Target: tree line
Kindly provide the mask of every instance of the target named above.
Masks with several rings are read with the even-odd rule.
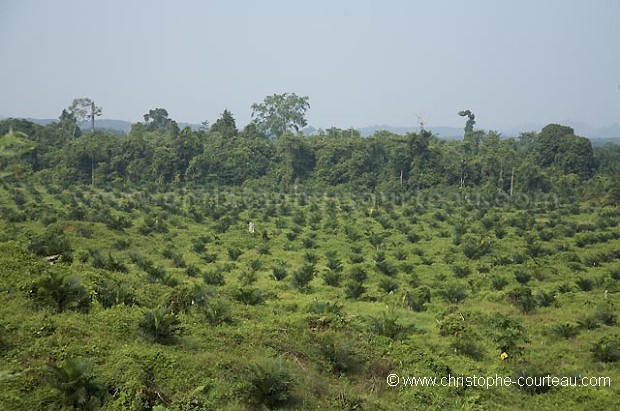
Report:
[[[457,188],[461,190],[481,190],[509,195],[515,193],[551,192],[565,196],[597,196],[607,202],[620,203],[620,146],[611,144],[594,148],[589,139],[575,135],[573,128],[551,123],[538,132],[526,132],[515,138],[504,138],[496,131],[475,130],[475,116],[469,109],[457,113],[467,119],[462,140],[443,140],[421,127],[420,131],[400,135],[381,130],[364,139],[357,130],[330,128],[305,137],[299,130],[306,125],[305,114],[309,107],[308,98],[286,93],[267,97],[262,103],[252,105],[252,121],[240,130],[233,115],[228,109],[211,125],[205,121],[200,129],[180,128],[164,108],[154,108],[144,115],[144,121],[135,123],[126,136],[94,128],[95,117],[103,111],[91,99],[76,99],[60,116],[58,121],[44,126],[22,119],[0,120],[0,160],[3,182],[30,179],[67,186],[78,184],[92,184],[102,187],[147,186],[163,191],[175,184],[190,187],[211,185],[258,187],[274,189],[327,189],[335,187],[365,191],[420,190],[431,188]],[[85,120],[89,121],[90,131],[81,131],[78,125]]]

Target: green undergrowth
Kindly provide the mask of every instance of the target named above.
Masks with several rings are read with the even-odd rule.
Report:
[[[447,409],[463,410],[574,409],[614,409],[618,399],[620,252],[618,208],[558,202],[490,204],[452,201],[429,205],[412,201],[390,202],[373,196],[353,202],[337,197],[306,198],[299,195],[218,194],[182,191],[158,194],[114,191],[106,192],[82,186],[70,191],[41,186],[20,186],[1,191],[3,213],[0,227],[0,408],[15,410],[99,409],[104,410],[378,410]],[[387,375],[422,376],[610,376],[613,387],[495,388],[389,387]],[[257,228],[252,235],[247,228],[251,220]],[[58,256],[53,266],[44,258]]]

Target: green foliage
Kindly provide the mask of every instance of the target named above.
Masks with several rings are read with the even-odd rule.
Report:
[[[536,307],[536,301],[532,293],[531,288],[524,286],[520,286],[513,289],[507,293],[507,297],[509,301],[519,308],[523,313],[527,314],[532,312]]]
[[[262,103],[252,105],[252,116],[261,131],[268,135],[276,138],[292,128],[297,132],[302,127],[306,126],[305,113],[309,109],[308,96],[300,97],[295,94],[284,93],[284,94],[276,94],[266,97]]]
[[[339,338],[337,334],[333,333],[327,333],[322,335],[319,341],[321,354],[329,361],[333,372],[340,374],[350,373],[355,371],[359,368],[360,362],[357,351],[354,344],[350,341],[346,339]]]
[[[236,300],[243,304],[252,306],[266,303],[265,302],[265,296],[264,292],[260,289],[251,287],[239,287],[233,295]]]
[[[309,264],[305,264],[305,265],[301,267],[294,272],[292,276],[292,284],[297,288],[302,291],[307,290],[308,285],[315,275],[315,269],[313,265]]]
[[[99,408],[103,403],[105,396],[105,387],[96,381],[92,372],[93,364],[93,359],[77,358],[73,358],[66,361],[61,365],[51,365],[47,367],[45,381],[53,388],[58,391],[64,404],[78,410],[94,410]]]
[[[205,318],[208,323],[215,326],[221,324],[232,323],[233,319],[231,311],[230,306],[226,301],[220,298],[215,298],[207,300],[207,301],[202,308],[202,312]]]
[[[405,337],[410,330],[410,327],[405,326],[400,320],[399,315],[393,307],[384,311],[380,317],[375,317],[371,318],[371,329],[374,333],[385,336],[392,339],[397,339]]]
[[[615,335],[608,335],[603,337],[594,344],[591,350],[594,357],[597,361],[606,362],[620,362],[620,336],[613,334]]]
[[[40,256],[49,256],[58,255],[62,256],[61,261],[71,262],[72,258],[72,250],[71,242],[61,226],[57,224],[54,224],[47,227],[44,232],[39,235],[35,235],[30,238],[29,250],[33,253]]]
[[[489,320],[490,331],[491,337],[500,353],[505,352],[512,356],[520,353],[525,349],[523,345],[529,342],[525,327],[521,321],[517,319],[508,317],[500,314],[494,314]]]
[[[57,313],[69,310],[74,310],[82,312],[87,312],[90,308],[91,303],[89,293],[81,284],[80,278],[74,275],[69,274],[60,269],[50,269],[47,274],[35,282],[31,292],[39,303],[53,307]]]
[[[294,399],[293,395],[293,391],[296,381],[296,376],[286,361],[281,358],[267,358],[253,364],[248,367],[245,374],[248,386],[248,391],[249,401],[254,404],[263,405],[271,409],[292,403]]]
[[[150,341],[160,344],[171,344],[175,342],[177,337],[183,332],[176,314],[171,313],[168,309],[162,307],[145,311],[138,325],[138,330],[143,337]]]

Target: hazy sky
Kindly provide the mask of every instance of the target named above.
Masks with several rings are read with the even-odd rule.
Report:
[[[359,127],[378,124],[415,125],[420,114],[429,126],[460,126],[465,122],[455,113],[467,107],[475,112],[480,128],[526,123],[583,121],[599,127],[620,121],[620,0],[559,1],[539,0],[398,1],[329,0],[299,1],[286,0],[238,1],[0,0],[0,115],[15,117],[56,118],[74,97],[90,97],[103,107],[103,117],[139,121],[150,108],[165,107],[175,120],[198,123],[206,119],[212,122],[228,107],[242,126],[250,119],[250,105],[273,93],[290,92],[311,97],[307,122],[316,127]]]

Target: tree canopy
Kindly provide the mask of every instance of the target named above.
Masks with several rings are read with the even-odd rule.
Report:
[[[284,132],[292,130],[298,131],[307,125],[305,114],[310,106],[308,96],[301,97],[294,94],[285,93],[267,96],[262,103],[254,103],[252,106],[252,117],[256,122],[260,130],[271,137],[280,137]]]

